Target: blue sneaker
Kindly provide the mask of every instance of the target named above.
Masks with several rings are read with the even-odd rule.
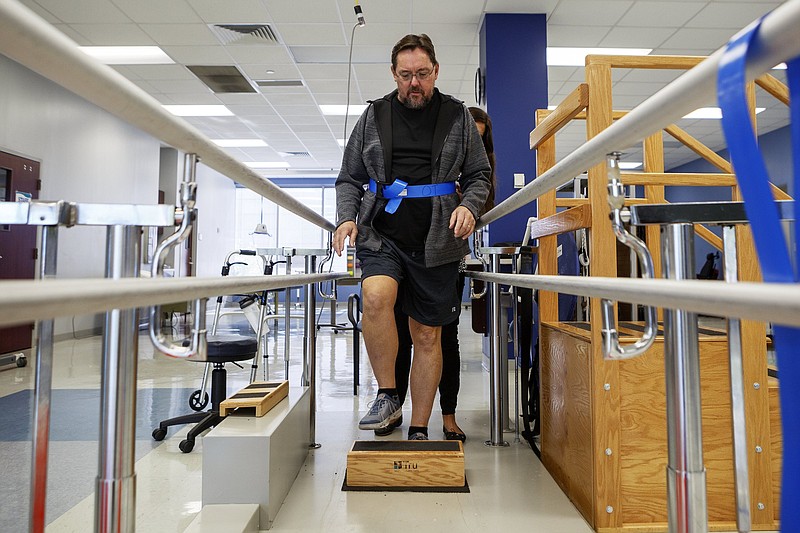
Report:
[[[402,415],[402,407],[397,396],[391,396],[385,393],[380,393],[371,404],[369,411],[359,422],[359,429],[364,430],[379,430],[386,429],[398,420]]]

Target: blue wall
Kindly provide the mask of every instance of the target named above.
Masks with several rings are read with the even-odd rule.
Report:
[[[481,49],[480,67],[485,76],[486,109],[492,120],[498,184],[496,198],[498,204],[517,191],[513,187],[513,173],[524,173],[528,182],[534,178],[536,166],[535,153],[529,149],[529,132],[535,128],[535,109],[548,107],[548,92],[546,57],[547,36],[546,31],[546,17],[542,14],[486,14],[480,31]],[[536,204],[532,203],[490,224],[488,244],[510,241],[520,241],[523,236],[527,219],[536,215]]]

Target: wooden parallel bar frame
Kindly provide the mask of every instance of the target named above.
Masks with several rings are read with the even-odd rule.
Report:
[[[621,431],[620,363],[603,361],[599,299],[592,299],[588,352],[584,354],[560,354],[555,361],[541,359],[541,377],[567,376],[581,384],[576,391],[566,383],[563,395],[569,403],[585,407],[585,411],[552,413],[553,419],[542,418],[542,461],[588,522],[596,531],[664,531],[665,523],[625,523],[622,510]],[[701,57],[657,57],[587,56],[586,79],[554,110],[536,110],[536,127],[528,136],[531,149],[537,149],[537,172],[541,175],[555,165],[555,135],[571,120],[586,120],[587,139],[591,139],[627,113],[612,109],[611,68],[689,69],[706,59]],[[780,443],[775,443],[774,410],[776,382],[770,389],[765,357],[745,357],[746,393],[752,522],[754,531],[777,528],[778,511],[776,461],[771,450],[780,451]],[[539,239],[539,273],[557,275],[557,234],[586,227],[590,227],[589,238],[591,258],[616,257],[616,241],[608,221],[605,163],[588,170],[588,198],[557,198],[554,190],[538,198],[539,220],[531,226],[531,236]],[[732,165],[678,126],[672,125],[663,130],[716,167],[720,173],[665,173],[662,131],[643,139],[644,173],[622,172],[622,184],[644,186],[644,198],[626,198],[626,204],[665,203],[664,186],[730,186],[733,199],[741,199]],[[737,227],[739,275],[742,282],[761,279],[749,228]],[[764,323],[742,322],[742,346],[745,354],[767,354]],[[764,75],[749,85],[752,119],[755,125],[754,100],[756,85],[788,104],[788,89],[771,75]],[[540,325],[558,323],[557,293],[539,292]],[[647,227],[646,240],[660,278],[661,258],[659,227]],[[617,276],[616,261],[594,260],[590,266],[590,276]],[[695,224],[696,235],[722,250],[722,239],[706,227]],[[558,385],[543,382],[542,407]],[[711,530],[731,528],[733,522],[719,521],[708,524]],[[788,195],[773,185],[775,199],[790,199]],[[572,335],[569,324],[562,324],[562,330]]]
[[[560,212],[554,215],[546,217],[535,222],[530,225],[530,239],[536,239],[578,230],[591,227],[591,206],[587,204],[583,204]]]
[[[529,140],[530,149],[534,149],[538,147],[543,140],[552,137],[552,135],[573,119],[581,112],[586,109],[588,102],[588,86],[583,82],[568,96],[557,107],[552,113],[548,114],[541,122],[537,122],[536,128],[531,132]]]

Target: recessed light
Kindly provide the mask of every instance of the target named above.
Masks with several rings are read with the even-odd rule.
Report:
[[[777,65],[772,68],[774,70],[786,70],[787,68],[787,66],[785,62]]]
[[[318,105],[323,115],[360,115],[369,106],[366,104],[357,104],[353,105]]]
[[[158,64],[174,64],[174,62],[162,49],[157,46],[81,46],[80,49],[88,55],[108,65]]]
[[[585,57],[588,55],[614,55],[645,56],[652,52],[652,49],[636,48],[585,48],[563,47],[547,47],[546,52],[546,62],[548,66],[585,66]]]
[[[269,145],[261,139],[215,139],[211,141],[221,147],[266,147]]]
[[[269,70],[266,70],[266,74],[270,75],[275,74],[275,71],[271,69],[267,69]]]
[[[718,107],[705,107],[697,109],[683,117],[685,119],[722,119],[722,110]],[[765,108],[758,107],[754,109],[756,114],[763,112]]]
[[[232,116],[234,115],[225,105],[163,105],[163,107],[171,113],[177,116]]]
[[[249,167],[258,169],[279,168],[288,168],[290,167],[289,163],[285,162],[245,162],[244,164]]]
[[[344,139],[337,139],[337,142],[340,147],[344,147],[346,143],[346,140]]]

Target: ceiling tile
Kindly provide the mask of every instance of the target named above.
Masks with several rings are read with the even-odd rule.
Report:
[[[398,40],[410,32],[409,24],[399,24],[392,20],[392,23],[383,23],[369,22],[363,27],[357,28],[355,34],[353,35],[354,43],[358,45],[381,45],[390,50]],[[351,31],[346,31],[346,41],[349,45],[350,39]]]
[[[611,29],[607,35],[600,41],[599,46],[603,47],[622,48],[656,48],[660,46],[678,30],[671,28],[645,28],[617,27]]]
[[[113,46],[152,45],[157,43],[136,24],[71,24],[72,28],[87,39],[89,44],[98,45]]]
[[[688,28],[726,28],[734,31],[742,28],[771,10],[767,5],[755,3],[747,4],[742,3],[710,2],[694,17],[684,25]]]
[[[237,0],[234,2],[221,2],[218,0],[191,0],[191,7],[203,20],[209,23],[252,23],[271,22],[264,4],[261,0]]]
[[[454,23],[475,23],[479,19],[484,7],[484,0],[458,0],[456,9],[454,3],[446,1],[412,0],[412,21],[417,24],[422,24],[426,27],[432,21],[447,20]]]
[[[378,23],[405,23],[410,31],[412,12],[412,4],[409,2],[401,2],[389,0],[367,0],[369,1],[360,3],[368,28],[371,24]],[[354,11],[354,4],[353,0],[337,0],[340,16],[346,26],[351,27],[356,21],[356,17]]]
[[[303,64],[298,66],[301,76],[306,80],[330,79],[343,78],[347,76],[347,64]],[[354,70],[360,72],[359,68],[373,67],[373,65],[354,65]],[[384,66],[380,69],[383,70],[385,76],[389,75],[388,68]]]
[[[323,24],[319,23],[315,24],[304,23],[302,24],[281,24],[279,32],[280,36],[283,43],[289,46],[328,45],[347,45],[347,41],[341,24]]]
[[[647,1],[645,2],[636,2],[618,22],[618,26],[645,28],[643,27],[676,28],[681,27],[704,7],[708,3],[704,1],[687,2],[683,1],[674,2],[668,1]]]
[[[548,46],[559,47],[596,47],[609,32],[612,26],[588,26],[566,25],[560,25],[548,24],[547,37]]]
[[[487,0],[485,10],[488,13],[536,13],[551,14],[560,0]]]
[[[96,43],[94,43],[72,27],[72,25],[64,24],[54,24],[53,26],[62,33],[68,37],[78,45],[81,46],[92,45]]]
[[[38,4],[62,22],[71,23],[128,23],[132,22],[130,18],[117,7],[113,4],[106,0],[91,0],[79,2],[74,2],[59,0],[37,0]]]
[[[142,24],[141,27],[144,32],[155,40],[160,45],[218,45],[219,41],[205,24]]]
[[[117,7],[137,23],[185,23],[200,22],[201,20],[196,13],[185,0],[171,0],[167,1],[159,0],[113,0]]]
[[[595,25],[608,26],[616,24],[633,4],[633,1],[605,0],[599,6],[596,1],[586,0],[562,0],[555,9],[548,21],[551,24],[595,26]]]
[[[314,2],[313,8],[305,9],[299,8],[297,0],[270,0],[267,4],[267,10],[273,21],[277,23],[323,23],[340,20],[338,8],[334,0],[318,0]]]
[[[662,47],[669,48],[695,49],[713,51],[725,45],[732,35],[730,30],[724,29],[707,29],[681,28],[675,32],[672,36],[663,43]]]
[[[181,64],[186,65],[231,65],[232,59],[223,46],[219,45],[217,46],[164,46],[162,48],[172,59]]]

